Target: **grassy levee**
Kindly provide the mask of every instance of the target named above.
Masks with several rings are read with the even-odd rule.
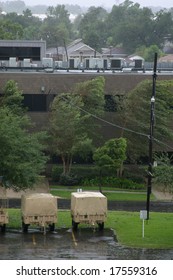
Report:
[[[113,191],[103,190],[103,194],[107,197],[108,200],[113,201],[146,201],[146,194],[145,192],[141,192],[125,191],[124,192],[116,190],[117,191]],[[52,188],[51,193],[52,195],[60,197],[66,199],[70,199],[71,197],[71,192],[76,191],[76,189],[66,190],[53,190]],[[151,198],[151,200],[154,201],[155,199],[154,195],[152,193]],[[86,190],[89,191],[91,190]]]
[[[166,249],[173,248],[173,213],[159,213],[151,212],[149,221],[145,221],[145,225],[144,238],[142,236],[142,221],[138,212],[112,211],[108,211],[108,215],[107,220],[105,223],[105,228],[113,229],[115,233],[117,239],[119,243],[123,245],[128,247],[139,248],[149,248]],[[21,209],[8,209],[9,217],[9,223],[7,226],[7,231],[9,227],[10,228],[17,229],[21,229]],[[56,230],[58,231],[59,228],[71,228],[71,218],[70,211],[66,211],[58,210],[57,219]],[[80,231],[80,227],[88,227],[88,225],[80,225],[79,228]]]

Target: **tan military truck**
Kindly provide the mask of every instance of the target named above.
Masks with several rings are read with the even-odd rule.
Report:
[[[80,223],[84,223],[93,225],[98,224],[100,230],[104,230],[104,222],[106,221],[107,215],[107,199],[104,195],[99,192],[75,192],[71,194],[71,211],[72,223],[72,227],[73,231],[78,229],[78,224]]]
[[[9,220],[8,211],[7,213],[8,204],[8,200],[6,196],[6,189],[4,189],[1,185],[0,183],[0,228],[1,232],[5,232],[6,230],[6,225],[8,224]]]
[[[0,208],[0,227],[2,232],[5,232],[6,228],[7,223],[8,225],[9,219],[8,214],[6,209]]]
[[[45,229],[46,229],[46,226],[49,226],[50,231],[54,231],[55,227],[55,223],[57,222],[57,198],[54,196],[50,194],[44,193],[36,193],[32,194],[22,195],[21,202],[22,222],[22,226],[23,232],[27,232],[28,230],[29,225],[37,225]]]

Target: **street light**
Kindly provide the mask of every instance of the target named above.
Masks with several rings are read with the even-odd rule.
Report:
[[[155,53],[154,61],[153,78],[153,86],[151,99],[150,108],[150,125],[149,144],[149,159],[148,172],[148,176],[147,195],[147,202],[146,206],[147,214],[147,220],[149,220],[150,202],[150,198],[152,187],[152,180],[153,174],[152,176],[153,170],[153,138],[154,124],[155,118],[154,113],[155,105],[156,83],[157,73],[156,75],[157,67],[157,53]]]

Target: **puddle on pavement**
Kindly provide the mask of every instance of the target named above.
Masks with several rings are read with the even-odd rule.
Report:
[[[23,234],[22,231],[9,230],[4,234],[0,234],[0,259],[11,260],[31,260],[44,259],[51,260],[62,259],[71,260],[69,259],[78,260],[84,260],[88,259],[101,260],[111,260],[115,259],[126,260],[145,260],[149,259],[158,260],[173,260],[173,250],[160,250],[128,248],[120,245],[116,240],[112,230],[105,230],[100,232],[91,228],[81,228],[79,231],[74,233],[71,229],[59,229],[52,233],[47,232],[45,235],[37,229],[29,229],[28,234]]]

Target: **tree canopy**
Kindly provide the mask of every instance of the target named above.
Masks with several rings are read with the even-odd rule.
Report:
[[[150,103],[152,92],[152,83],[149,79],[138,84],[138,86],[128,94],[125,98],[122,114],[121,125],[126,129],[130,129],[131,131],[122,130],[122,134],[127,140],[128,149],[127,149],[129,158],[136,160],[140,156],[146,156],[148,153],[148,148],[150,120]],[[157,81],[156,86],[155,116],[154,125],[154,150],[156,151],[158,146],[160,150],[164,151],[166,146],[164,145],[169,145],[169,141],[173,138],[172,128],[171,130],[170,123],[171,117],[173,113],[172,109],[173,103],[173,81],[162,81]]]
[[[104,78],[99,77],[88,81],[77,84],[71,93],[61,94],[56,96],[52,104],[51,109],[50,128],[50,132],[52,140],[52,147],[54,152],[58,155],[60,155],[63,163],[63,173],[66,174],[70,173],[73,156],[78,153],[82,151],[81,155],[82,154],[86,157],[89,152],[93,149],[93,144],[96,133],[98,138],[102,136],[99,134],[97,121],[93,119],[93,114],[100,116],[104,111]],[[95,132],[97,127],[97,133]]]
[[[12,113],[13,112],[15,114],[20,115],[24,112],[24,108],[22,107],[23,97],[21,89],[20,91],[17,84],[14,80],[9,80],[6,84],[4,88],[4,94],[2,98],[0,99],[1,101],[1,105],[5,107],[8,107]]]
[[[122,138],[119,138],[115,139],[111,139],[106,142],[102,147],[97,148],[95,152],[94,153],[93,158],[96,164],[97,165],[98,165],[100,169],[109,168],[116,170],[121,167],[122,164],[126,158],[126,149],[127,145],[126,143],[126,139]]]
[[[47,41],[48,46],[52,46],[56,47],[60,46],[64,46],[64,42],[66,42],[71,38],[72,34],[72,25],[70,21],[69,16],[70,16],[64,5],[57,5],[56,7],[50,6],[47,11],[47,17],[43,22],[41,28],[41,35],[43,39]]]
[[[47,17],[42,20],[32,14],[31,10],[24,5],[22,12],[18,14],[9,10],[7,15],[0,13],[0,39],[20,39],[39,40],[43,39],[47,41],[47,46],[54,47],[64,46],[64,42],[67,43],[81,37],[85,43],[89,45],[100,52],[102,48],[107,48],[119,46],[124,48],[128,54],[131,54],[140,48],[146,49],[155,44],[160,51],[168,37],[171,43],[173,39],[173,23],[172,10],[163,9],[157,12],[153,12],[150,8],[145,7],[141,8],[139,4],[128,0],[126,0],[119,5],[113,5],[111,10],[108,11],[102,7],[97,7],[91,6],[84,14],[78,14],[77,18],[72,22],[70,18],[69,6],[61,5],[57,5],[56,7],[50,6],[46,10]],[[24,4],[24,1],[12,1],[13,4],[20,2],[20,3]]]
[[[74,155],[77,148],[87,141],[87,134],[83,131],[82,122],[82,118],[80,109],[83,105],[81,97],[76,95],[65,93],[67,94],[61,94],[56,97],[53,102],[51,107],[50,128],[51,141],[53,152],[61,157],[63,164],[63,175],[69,174],[71,170],[72,160]]]
[[[166,192],[173,193],[173,170],[172,161],[172,157],[169,156],[168,153],[164,152],[165,153],[157,154],[155,156],[155,161],[157,162],[157,166],[154,167],[154,182],[157,186],[157,188],[159,188],[163,190],[163,192]],[[165,175],[166,173],[166,177]]]
[[[85,130],[92,139],[95,138],[97,139],[101,138],[100,127],[99,123],[94,116],[97,116],[98,118],[103,116],[104,112],[105,102],[105,92],[104,94],[105,81],[104,77],[100,76],[96,78],[88,81],[79,83],[74,87],[73,92],[76,96],[77,95],[81,96],[83,103],[83,108],[82,114],[84,115],[83,122],[83,126]]]
[[[3,176],[3,185],[7,188],[12,188],[17,191],[22,190],[33,187],[34,183],[36,183],[40,174],[44,171],[45,165],[47,158],[44,154],[44,149],[45,133],[30,133],[29,130],[31,123],[28,117],[24,114],[24,110],[22,110],[21,103],[23,98],[22,93],[18,88],[15,82],[10,80],[7,83],[4,90],[4,95],[1,99],[0,114],[1,123],[0,121],[0,147],[1,145],[0,154],[0,175]]]

